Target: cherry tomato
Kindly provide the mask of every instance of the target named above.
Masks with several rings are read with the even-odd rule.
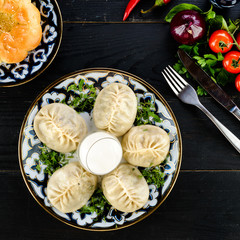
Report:
[[[233,73],[235,74],[240,73],[240,52],[236,51],[230,51],[230,52],[226,54],[223,61],[222,60],[223,66],[228,72]]]
[[[225,53],[232,49],[233,44],[233,40],[232,38],[227,31],[223,30],[218,30],[214,32],[213,32],[209,40],[209,46],[212,51],[216,53],[221,52],[221,53]]]
[[[240,32],[239,32],[236,38],[236,40],[239,46],[240,44]]]
[[[240,92],[240,74],[236,77],[235,82],[236,89]]]

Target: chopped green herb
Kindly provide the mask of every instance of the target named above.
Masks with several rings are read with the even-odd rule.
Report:
[[[223,68],[219,69],[221,71],[218,71],[216,78],[217,83],[218,83],[223,86],[224,86],[229,82],[234,82],[236,77],[235,74],[232,74],[228,72]]]
[[[162,119],[155,113],[156,111],[155,105],[150,101],[147,101],[143,102],[139,101],[137,109],[137,115],[134,124],[136,126],[148,124],[154,124],[154,122],[161,123],[162,121]]]
[[[173,67],[179,74],[184,75],[187,77],[185,78],[192,79],[191,75],[189,74],[187,70],[184,66],[182,62],[179,60],[178,61],[178,62],[173,65]]]
[[[36,168],[38,171],[39,173],[41,170],[40,164],[39,161],[37,166],[36,164]]]
[[[201,96],[207,95],[207,93],[205,89],[200,86],[198,86],[197,89],[197,93],[200,97]]]
[[[65,157],[65,154],[57,152],[48,148],[46,145],[43,145],[43,147],[41,147],[41,152],[39,158],[40,159],[35,159],[36,164],[36,168],[40,173],[41,167],[40,162],[44,165],[48,166],[43,171],[51,176],[55,171],[64,166],[69,162],[69,159]]]
[[[72,91],[74,92],[74,94],[73,98],[66,102],[65,98],[62,102],[72,107],[78,112],[90,112],[93,108],[97,95],[97,89],[92,85],[85,84],[83,78],[79,83],[78,85],[74,84],[72,84],[68,87],[67,92]]]
[[[80,213],[85,213],[89,214],[95,212],[96,212],[97,216],[97,219],[94,220],[96,220],[100,218],[105,216],[105,215],[109,210],[111,206],[103,194],[102,190],[99,187],[93,194],[92,196],[86,205],[85,205],[80,209],[79,210]]]
[[[145,178],[148,184],[152,184],[156,185],[157,188],[159,188],[164,185],[165,180],[164,177],[165,175],[160,166],[155,166],[157,167],[151,167],[140,170],[142,174]]]

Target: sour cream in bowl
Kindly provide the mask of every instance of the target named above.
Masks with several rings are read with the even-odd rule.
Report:
[[[119,164],[122,158],[122,148],[120,143],[118,139],[113,135],[103,131],[99,131],[91,134],[86,137],[81,143],[78,148],[78,155],[80,163],[86,170],[96,175],[104,175],[114,170]]]

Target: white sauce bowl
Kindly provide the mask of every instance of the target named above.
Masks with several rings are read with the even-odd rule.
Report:
[[[91,134],[86,137],[81,143],[78,148],[78,155],[81,165],[88,171],[96,175],[104,175],[114,170],[119,164],[122,158],[122,148],[120,143],[118,139],[113,135],[103,131],[99,131]]]

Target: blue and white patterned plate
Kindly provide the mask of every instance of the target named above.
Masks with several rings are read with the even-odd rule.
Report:
[[[143,219],[149,215],[161,205],[171,191],[176,180],[180,169],[182,152],[182,147],[180,131],[174,115],[164,98],[152,87],[147,83],[141,79],[131,74],[119,70],[109,69],[95,69],[82,70],[65,76],[53,83],[42,92],[32,104],[27,113],[22,125],[19,138],[19,163],[24,180],[29,190],[37,202],[49,213],[61,221],[76,228],[95,231],[103,231],[119,229],[129,226]],[[155,185],[149,185],[150,193],[149,200],[143,208],[133,213],[125,213],[117,211],[112,207],[103,220],[95,221],[96,213],[88,214],[81,214],[77,211],[66,214],[60,212],[49,203],[46,194],[46,189],[48,177],[44,172],[44,165],[38,173],[35,161],[39,156],[41,143],[34,132],[33,125],[34,118],[38,111],[45,105],[55,102],[60,102],[64,99],[68,100],[72,93],[66,91],[67,87],[73,83],[79,84],[80,79],[84,79],[87,84],[92,84],[100,90],[109,84],[115,82],[120,82],[128,85],[135,93],[140,100],[142,98],[151,100],[155,105],[157,110],[157,114],[163,119],[162,123],[157,125],[169,132],[170,140],[170,153],[167,159],[167,163],[164,168],[165,176],[165,183],[163,187],[157,189]]]
[[[33,0],[32,3],[39,9],[41,16],[41,23],[43,34],[41,42],[39,46],[35,50],[30,51],[26,59],[19,63],[13,64],[8,64],[4,63],[0,64],[0,87],[10,87],[19,85],[23,84],[32,80],[42,73],[51,63],[55,57],[57,53],[61,43],[63,27],[62,18],[60,10],[56,0]]]

